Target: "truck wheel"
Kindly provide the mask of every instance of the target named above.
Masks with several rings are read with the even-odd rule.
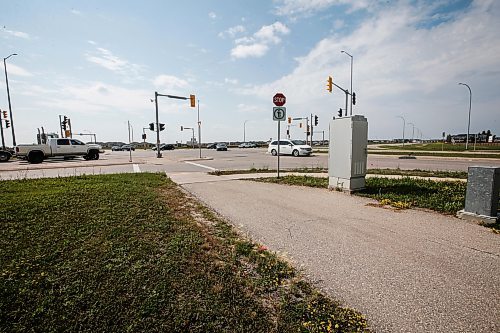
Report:
[[[34,164],[38,164],[42,162],[44,157],[43,153],[39,152],[31,152],[28,156],[28,162]]]
[[[9,161],[9,160],[11,156],[8,152],[2,152],[4,151],[0,152],[0,162],[5,162]]]
[[[293,152],[293,156],[296,157],[300,156],[299,155],[299,151],[298,150],[294,150]]]
[[[92,159],[94,160],[98,160],[99,158],[99,153],[97,152],[96,151],[93,155]]]

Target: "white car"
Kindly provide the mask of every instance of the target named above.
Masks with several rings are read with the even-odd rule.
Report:
[[[280,155],[292,155],[296,157],[301,156],[309,156],[312,152],[311,146],[305,144],[305,142],[300,140],[292,140],[284,139],[280,141]],[[278,141],[276,140],[270,143],[268,148],[268,152],[274,156],[276,156],[278,152]]]

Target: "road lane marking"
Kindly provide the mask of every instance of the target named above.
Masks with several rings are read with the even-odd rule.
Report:
[[[138,164],[133,164],[133,169],[135,173],[141,173],[141,171]]]
[[[218,169],[211,167],[200,164],[192,162],[186,161],[185,163],[189,164],[203,168],[204,168],[208,169],[212,171],[216,171]]]

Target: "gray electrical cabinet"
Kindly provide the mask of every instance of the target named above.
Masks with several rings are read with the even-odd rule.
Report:
[[[330,121],[329,154],[329,188],[350,192],[365,188],[365,181],[367,161],[367,146],[368,124],[367,120],[364,116],[358,115],[353,116],[337,118]]]

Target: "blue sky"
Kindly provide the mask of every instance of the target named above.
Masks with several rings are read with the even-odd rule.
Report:
[[[186,96],[193,93],[199,98],[203,142],[242,140],[245,119],[247,140],[266,140],[276,136],[276,123],[272,121],[272,96],[279,91],[287,96],[287,113],[293,117],[304,117],[313,114],[319,117],[318,131],[328,130],[328,122],[344,104],[345,96],[338,89],[331,94],[326,91],[326,79],[330,74],[338,85],[350,88],[350,58],[340,51],[345,50],[354,56],[353,89],[358,97],[353,113],[366,115],[369,122],[369,138],[374,139],[402,137],[402,116],[416,127],[414,137],[437,138],[443,133],[466,133],[469,92],[457,82],[469,83],[473,91],[471,133],[489,129],[500,136],[500,5],[498,1],[376,1],[360,0],[186,1],[2,1],[0,19],[0,49],[2,58],[17,52],[7,62],[17,143],[35,142],[37,128],[42,126],[49,131],[59,131],[58,115],[70,116],[75,133],[96,133],[99,141],[128,141],[127,120],[133,125],[135,141],[139,140],[143,127],[154,120],[154,92]],[[161,133],[162,142],[187,141],[191,135],[190,131],[180,132],[180,126],[196,126],[196,111],[183,101],[161,98],[159,102],[160,122],[166,123],[166,131]],[[0,79],[0,109],[8,109],[5,82]],[[291,132],[293,138],[304,138],[303,130],[293,125]],[[10,128],[5,133],[7,145],[11,143]],[[152,132],[146,131],[149,141],[154,141]],[[405,131],[411,135],[413,127],[409,125]]]

